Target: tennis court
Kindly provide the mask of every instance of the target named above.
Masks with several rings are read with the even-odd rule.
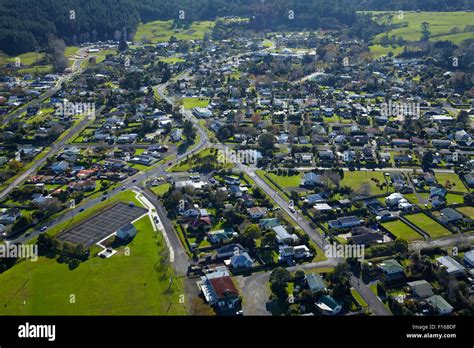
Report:
[[[65,241],[76,244],[80,244],[87,246],[94,244],[118,230],[121,227],[135,220],[149,211],[143,208],[119,202],[97,214],[76,226],[59,234],[58,239],[62,241]]]

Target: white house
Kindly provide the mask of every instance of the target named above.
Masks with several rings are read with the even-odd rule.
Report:
[[[465,268],[458,262],[451,257],[449,256],[441,256],[436,259],[439,265],[442,266],[446,267],[446,271],[451,275],[462,275],[464,272]]]

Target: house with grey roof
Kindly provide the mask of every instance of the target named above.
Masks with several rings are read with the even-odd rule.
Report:
[[[413,295],[419,298],[426,298],[434,295],[431,284],[425,280],[417,280],[419,281],[415,281],[409,282],[407,283]]]
[[[450,256],[441,256],[436,259],[438,264],[443,267],[445,267],[448,274],[453,275],[455,276],[464,274],[465,268],[464,266],[463,266],[457,261]]]

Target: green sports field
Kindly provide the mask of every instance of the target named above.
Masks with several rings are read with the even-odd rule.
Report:
[[[160,269],[157,257],[164,247],[161,234],[153,231],[149,217],[145,216],[135,223],[138,233],[128,246],[131,250],[128,257],[124,252],[124,247],[118,248],[118,253],[107,259],[95,257],[83,263],[77,268],[71,271],[66,264],[60,264],[54,259],[40,257],[37,262],[23,261],[0,275],[0,315],[185,315],[185,310],[179,299],[182,289],[181,280],[174,277],[172,293],[168,293],[169,279],[173,274],[170,269]],[[71,299],[75,299],[75,303],[71,303]]]

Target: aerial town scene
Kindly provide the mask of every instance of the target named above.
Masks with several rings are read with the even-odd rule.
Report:
[[[172,1],[161,0],[79,1],[4,1],[0,14],[0,76],[0,316],[71,315],[110,316],[474,316],[474,142],[472,128],[474,117],[474,4],[469,1],[336,1],[327,6],[321,1],[240,0],[231,3],[220,0]]]

